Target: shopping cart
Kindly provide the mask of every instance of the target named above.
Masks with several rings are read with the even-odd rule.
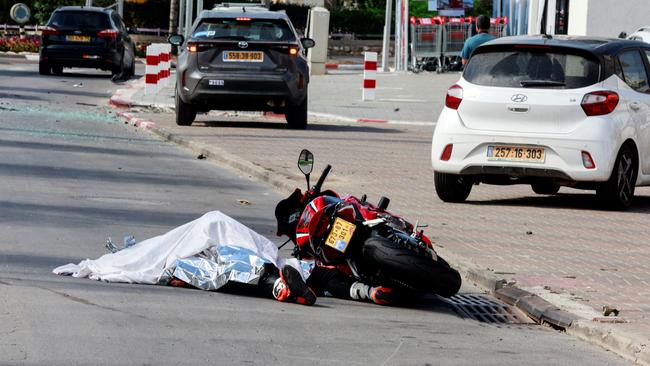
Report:
[[[453,70],[457,71],[462,69],[462,64],[460,54],[467,39],[471,37],[472,31],[472,23],[465,20],[465,18],[449,18],[443,25],[443,29],[441,61],[442,71]]]
[[[489,33],[497,38],[498,38],[502,37],[506,35],[506,30],[508,22],[508,18],[506,17],[499,17],[497,18],[491,18],[490,21],[490,26]]]
[[[411,42],[409,46],[410,54],[409,70],[417,73],[424,70],[429,71],[441,70],[440,58],[442,50],[443,25],[446,18],[441,17],[427,18],[420,18],[410,17]]]

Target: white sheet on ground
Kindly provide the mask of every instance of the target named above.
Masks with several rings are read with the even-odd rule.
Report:
[[[212,211],[193,221],[176,228],[163,235],[148,239],[130,247],[114,253],[107,254],[95,260],[86,259],[77,265],[71,263],[54,269],[54,274],[69,275],[76,277],[88,277],[92,279],[110,282],[120,282],[150,284],[157,284],[167,268],[173,267],[177,259],[189,258],[213,246],[227,245],[247,248],[257,253],[262,258],[281,268],[285,263],[300,268],[297,260],[293,259],[285,260],[278,257],[277,246],[271,241],[230,217],[218,211]]]

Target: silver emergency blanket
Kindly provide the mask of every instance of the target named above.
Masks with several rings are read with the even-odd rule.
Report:
[[[261,274],[264,264],[268,262],[249,249],[235,246],[221,246],[217,247],[213,247],[199,255],[184,259],[177,260],[173,275],[175,277],[198,288],[205,290],[217,290],[229,281],[250,284],[257,284]]]
[[[199,288],[210,290],[217,289],[227,282],[232,281],[256,284],[264,263],[271,263],[280,268],[287,264],[299,269],[305,280],[313,267],[308,263],[302,263],[295,259],[278,258],[278,249],[274,243],[230,217],[218,211],[212,211],[193,221],[178,227],[163,235],[148,239],[94,260],[87,259],[77,264],[69,264],[53,269],[54,274],[71,275],[75,277],[83,277],[110,282],[120,282],[150,284],[167,284],[172,275]]]

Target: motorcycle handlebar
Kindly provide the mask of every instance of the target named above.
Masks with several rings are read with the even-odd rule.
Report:
[[[332,167],[329,163],[323,171],[317,182],[314,186],[312,190],[316,194],[320,193],[321,188],[324,182]]]

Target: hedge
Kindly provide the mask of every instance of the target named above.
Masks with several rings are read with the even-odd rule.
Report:
[[[39,51],[40,41],[40,37],[31,36],[24,39],[20,39],[17,35],[12,37],[0,37],[0,52],[31,52],[36,53]]]

